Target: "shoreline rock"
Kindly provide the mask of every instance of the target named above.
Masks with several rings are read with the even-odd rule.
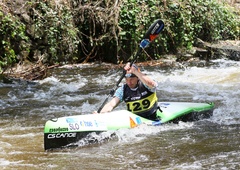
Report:
[[[208,58],[212,59],[225,58],[236,61],[240,61],[240,41],[227,40],[225,41],[220,41],[217,43],[212,44],[210,43],[205,42],[199,39],[198,40],[198,47],[202,50],[196,50],[196,55],[203,56],[203,58]]]

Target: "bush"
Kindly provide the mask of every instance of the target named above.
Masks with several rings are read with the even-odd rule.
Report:
[[[54,64],[59,62],[70,63],[76,60],[76,56],[78,52],[78,45],[80,41],[78,35],[78,30],[75,26],[71,9],[69,8],[67,4],[55,4],[51,1],[36,1],[28,4],[27,9],[30,17],[33,23],[27,23],[30,30],[31,34],[29,35],[32,41],[33,46],[33,50],[39,50],[45,58],[42,59],[44,63]]]
[[[17,55],[18,55],[23,51],[29,51],[29,47],[27,46],[25,42],[28,41],[28,37],[25,34],[25,25],[18,20],[19,19],[9,14],[5,14],[1,11],[1,7],[0,9],[0,74],[6,67],[10,66],[18,61]]]
[[[6,15],[0,12],[0,36],[1,40],[0,45],[0,68],[4,67],[18,61],[17,56],[20,60],[28,58],[31,61],[40,60],[47,64],[89,62],[97,60],[116,63],[129,60],[137,50],[141,40],[150,25],[157,19],[162,19],[165,24],[164,30],[150,47],[146,48],[146,52],[139,56],[139,60],[158,59],[162,54],[175,53],[180,49],[192,49],[197,38],[210,42],[229,39],[238,39],[240,34],[239,30],[240,24],[236,14],[225,4],[221,4],[218,0],[211,0],[207,1],[203,0],[127,0],[112,1],[98,0],[88,0],[84,1],[72,0],[68,1],[62,0],[56,1],[48,0],[44,1],[32,0],[22,4],[21,9],[24,9],[24,14],[28,15],[27,20],[20,16],[21,22],[18,18],[10,14]],[[23,57],[22,52],[28,51],[28,56]]]
[[[206,1],[204,0],[179,0],[177,1],[173,0],[167,1],[164,5],[164,1],[154,0],[124,0],[121,9],[119,25],[123,30],[120,34],[121,43],[121,49],[126,53],[130,54],[135,51],[140,40],[148,26],[156,19],[161,18],[165,23],[165,28],[157,40],[157,41],[151,48],[147,49],[149,54],[154,58],[158,58],[159,54],[170,53],[176,53],[180,47],[181,48],[191,49],[193,46],[197,38],[199,38],[205,41],[211,42],[219,40],[234,39],[239,38],[239,20],[226,4],[222,4],[215,0]],[[144,56],[140,59],[145,60],[145,56]]]
[[[227,7],[214,0],[207,1],[203,0],[183,0],[176,3],[172,1],[169,5],[167,12],[166,10],[164,16],[168,16],[167,22],[171,23],[171,33],[169,34],[172,38],[172,43],[169,42],[168,44],[175,44],[175,49],[180,47],[191,48],[198,37],[199,38],[208,42],[214,42],[212,41],[231,39],[236,39],[239,35],[239,21]]]

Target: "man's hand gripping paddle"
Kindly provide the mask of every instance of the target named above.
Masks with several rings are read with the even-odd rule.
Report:
[[[144,49],[149,46],[149,44],[155,40],[159,34],[163,29],[164,28],[164,24],[162,20],[158,19],[151,25],[143,38],[143,39],[140,44],[138,50],[136,54],[132,60],[130,64],[130,68],[132,65],[136,60],[138,56],[139,56],[143,49]],[[116,84],[115,88],[113,88],[110,92],[108,96],[104,101],[100,107],[97,112],[100,113],[102,109],[108,100],[109,97],[114,95],[114,94],[118,87],[120,83],[124,77],[126,73],[126,71],[125,69],[122,75]]]

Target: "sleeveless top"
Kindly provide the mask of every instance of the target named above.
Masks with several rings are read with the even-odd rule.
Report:
[[[123,87],[123,99],[126,103],[127,105],[127,109],[131,112],[140,116],[144,117],[148,117],[156,112],[156,111],[158,107],[157,101],[158,101],[156,93],[156,91],[154,92],[152,92],[140,81],[139,80],[137,88],[133,90],[126,84]]]

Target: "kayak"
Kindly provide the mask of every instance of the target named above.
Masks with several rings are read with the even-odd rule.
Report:
[[[69,116],[56,118],[49,120],[45,123],[44,130],[44,149],[46,150],[74,146],[74,143],[84,138],[89,134],[93,132],[98,134],[102,132],[111,131],[127,128],[133,128],[142,124],[154,126],[160,125],[168,122],[189,121],[193,121],[205,118],[209,118],[212,114],[214,104],[210,103],[172,102],[158,102],[159,109],[157,112],[157,114],[160,119],[156,121],[149,120],[132,113],[126,110],[118,110],[106,113],[100,114],[92,114]]]

